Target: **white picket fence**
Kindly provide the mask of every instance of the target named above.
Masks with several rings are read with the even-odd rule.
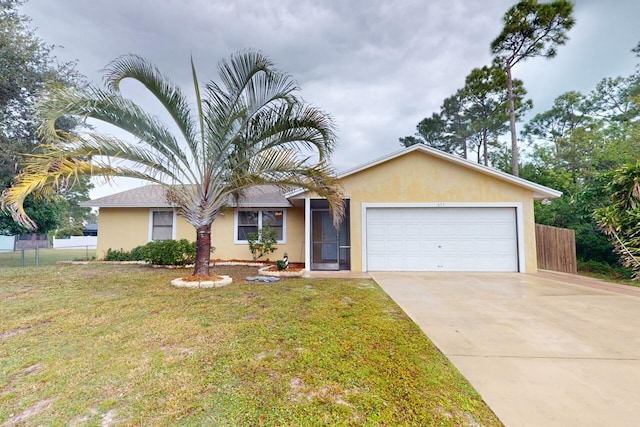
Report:
[[[69,238],[61,239],[53,239],[53,247],[56,249],[75,249],[84,248],[95,249],[97,245],[97,236],[70,236]]]

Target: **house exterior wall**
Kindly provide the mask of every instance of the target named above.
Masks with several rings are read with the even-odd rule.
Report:
[[[345,196],[351,200],[350,226],[351,230],[351,271],[362,271],[362,203],[492,203],[521,203],[522,207],[525,261],[525,272],[533,273],[537,272],[535,237],[535,226],[533,206],[533,192],[518,186],[453,163],[434,157],[419,151],[414,151],[346,177],[342,181]]]
[[[103,208],[99,208],[98,223],[98,230],[99,228],[96,258],[103,259],[108,249],[117,250],[130,250],[137,246],[146,243],[148,238],[149,208]]]
[[[521,227],[522,245],[526,273],[537,272],[533,191],[472,169],[431,155],[417,149],[347,176],[342,179],[345,197],[350,199],[351,270],[363,271],[363,225],[363,204],[431,204],[439,206],[450,204],[465,205],[507,204],[518,207],[520,216],[518,227]],[[99,236],[97,250],[97,257],[102,259],[108,248],[129,250],[149,241],[150,208],[106,208],[102,207],[99,216]],[[212,245],[216,248],[210,257],[221,259],[252,259],[247,243],[234,243],[235,223],[235,213],[232,207],[215,219],[212,229]],[[281,259],[286,251],[291,262],[305,262],[305,216],[303,207],[286,208],[286,244],[276,244],[278,250],[268,256],[271,260]],[[195,229],[178,216],[176,223],[176,239],[195,240]],[[314,198],[310,193],[305,196]]]
[[[143,245],[149,242],[150,211],[157,209],[147,208],[108,208],[102,207],[99,211],[98,219],[99,233],[97,245],[97,259],[103,259],[108,249],[117,250],[130,250],[138,246]],[[175,226],[175,236],[178,240],[184,238],[193,241],[195,240],[195,229],[180,217],[177,216]]]
[[[101,207],[98,215],[99,235],[97,246],[97,258],[102,260],[109,248],[116,250],[129,250],[149,242],[149,233],[150,211],[155,210],[148,208],[109,208]],[[216,219],[212,228],[212,245],[217,249],[211,254],[212,259],[237,259],[250,260],[252,256],[246,243],[234,243],[234,209],[230,208]],[[282,259],[284,252],[288,253],[290,262],[304,262],[304,210],[300,208],[288,208],[286,215],[286,244],[276,244],[277,251],[267,257],[271,260]],[[177,215],[175,230],[176,239],[185,239],[195,242],[196,236],[195,228]]]
[[[252,260],[252,255],[249,249],[249,245],[245,243],[234,243],[234,238],[235,228],[234,224],[235,208],[228,209],[214,221],[212,228],[212,245],[216,248],[212,255],[212,259],[226,259]],[[289,262],[304,262],[304,208],[291,207],[286,209],[286,243],[282,244],[278,243],[274,245],[277,249],[274,253],[265,256],[260,260],[268,259],[272,261],[283,258],[285,251],[289,257]]]

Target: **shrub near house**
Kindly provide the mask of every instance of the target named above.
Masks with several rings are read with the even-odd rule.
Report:
[[[195,246],[195,242],[191,242],[185,239],[179,240],[167,240],[153,241],[143,246],[137,247],[130,251],[118,250],[113,250],[109,248],[104,258],[105,261],[144,261],[153,265],[168,265],[183,266],[194,263],[196,251]]]
[[[248,239],[249,249],[252,255],[254,261],[264,256],[272,253],[276,251],[278,247],[272,246],[277,243],[277,238],[276,231],[267,225],[261,228],[256,232],[252,232],[248,233]]]

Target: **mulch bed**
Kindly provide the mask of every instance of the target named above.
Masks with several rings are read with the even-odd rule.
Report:
[[[258,271],[263,266],[247,265],[214,265],[209,268],[212,275],[226,275],[232,277],[234,283],[241,283],[246,282],[246,277],[255,276],[259,275]],[[234,259],[212,259],[210,263],[224,263],[228,262],[241,263],[250,263],[252,264],[261,261]],[[287,271],[296,272],[300,271],[304,269],[304,263],[290,263]],[[271,271],[278,271],[276,266],[274,264],[268,268]],[[273,264],[274,263],[265,261],[263,265]],[[282,277],[281,280],[291,279],[292,278]]]
[[[219,280],[219,276],[223,275],[232,277],[234,283],[254,283],[246,281],[246,277],[256,276],[259,275],[259,269],[273,263],[265,262],[260,265],[212,265],[210,268],[210,277],[204,278],[192,275],[193,267],[188,267],[183,272],[189,274],[179,278],[188,281],[199,281],[210,280],[214,281]],[[256,263],[256,261],[250,260],[228,260],[212,259],[210,263],[225,263],[229,262],[240,263]],[[304,263],[290,263],[287,271],[294,272],[298,272],[304,269]],[[278,271],[276,265],[271,265],[269,268],[270,271]],[[292,278],[282,277],[281,279],[287,280]]]
[[[302,263],[289,263],[288,268],[285,270],[280,270],[274,265],[267,268],[264,270],[271,271],[281,271],[298,272],[304,270],[304,264]]]
[[[246,277],[258,276],[259,272],[258,271],[260,267],[253,266],[231,265],[223,265],[219,266],[214,266],[210,268],[211,275],[224,275],[232,277],[234,283],[257,283],[255,282],[247,282]],[[296,278],[281,277],[280,280],[290,280]]]

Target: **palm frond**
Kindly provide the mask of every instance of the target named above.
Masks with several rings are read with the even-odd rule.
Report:
[[[231,57],[230,61],[222,63],[220,67],[220,77],[223,82],[222,86],[212,81],[207,86],[207,96],[205,103],[209,111],[209,123],[214,132],[219,136],[218,140],[232,141],[247,128],[252,117],[263,110],[299,103],[294,93],[300,89],[291,76],[276,69],[271,61],[259,51],[245,51]]]
[[[191,150],[195,154],[197,150],[195,145],[196,137],[196,130],[193,118],[192,118],[188,101],[178,86],[161,73],[157,68],[140,56],[131,54],[122,56],[110,62],[105,68],[104,81],[108,88],[116,92],[120,93],[120,83],[127,78],[131,78],[142,84],[164,107],[174,121]]]
[[[127,177],[144,179],[154,182],[158,182],[153,177],[149,177],[138,170],[125,167],[119,167],[106,164],[96,164],[89,156],[77,156],[66,150],[55,149],[50,147],[45,153],[30,156],[26,165],[23,170],[15,179],[12,186],[4,191],[1,196],[2,209],[8,211],[16,222],[29,229],[35,230],[36,225],[25,213],[23,204],[27,196],[31,194],[38,198],[49,200],[56,200],[61,190],[72,185],[80,176]]]
[[[95,88],[91,88],[85,91],[74,91],[61,88],[52,92],[50,97],[46,98],[40,105],[40,113],[43,121],[39,129],[40,134],[48,142],[59,140],[62,136],[55,127],[56,120],[65,114],[95,119],[123,130],[138,139],[138,145],[152,151],[172,162],[176,170],[182,170],[189,173],[193,179],[197,179],[190,168],[194,160],[185,155],[184,149],[178,142],[170,130],[156,118],[146,113],[137,105],[131,101],[111,93]],[[133,141],[128,144],[134,146]]]
[[[265,150],[252,157],[249,167],[230,177],[230,186],[238,191],[257,185],[274,185],[286,190],[293,188],[302,188],[316,193],[319,197],[327,199],[336,226],[341,222],[344,216],[344,208],[342,188],[331,165],[323,161],[316,164],[309,164],[308,158],[300,155],[299,151],[293,148],[281,148]]]
[[[298,103],[290,106],[282,106],[277,109],[266,110],[255,116],[248,127],[247,139],[264,149],[269,149],[280,146],[293,146],[316,150],[322,160],[329,157],[335,148],[336,142],[335,129],[330,117],[327,113],[308,105]]]

